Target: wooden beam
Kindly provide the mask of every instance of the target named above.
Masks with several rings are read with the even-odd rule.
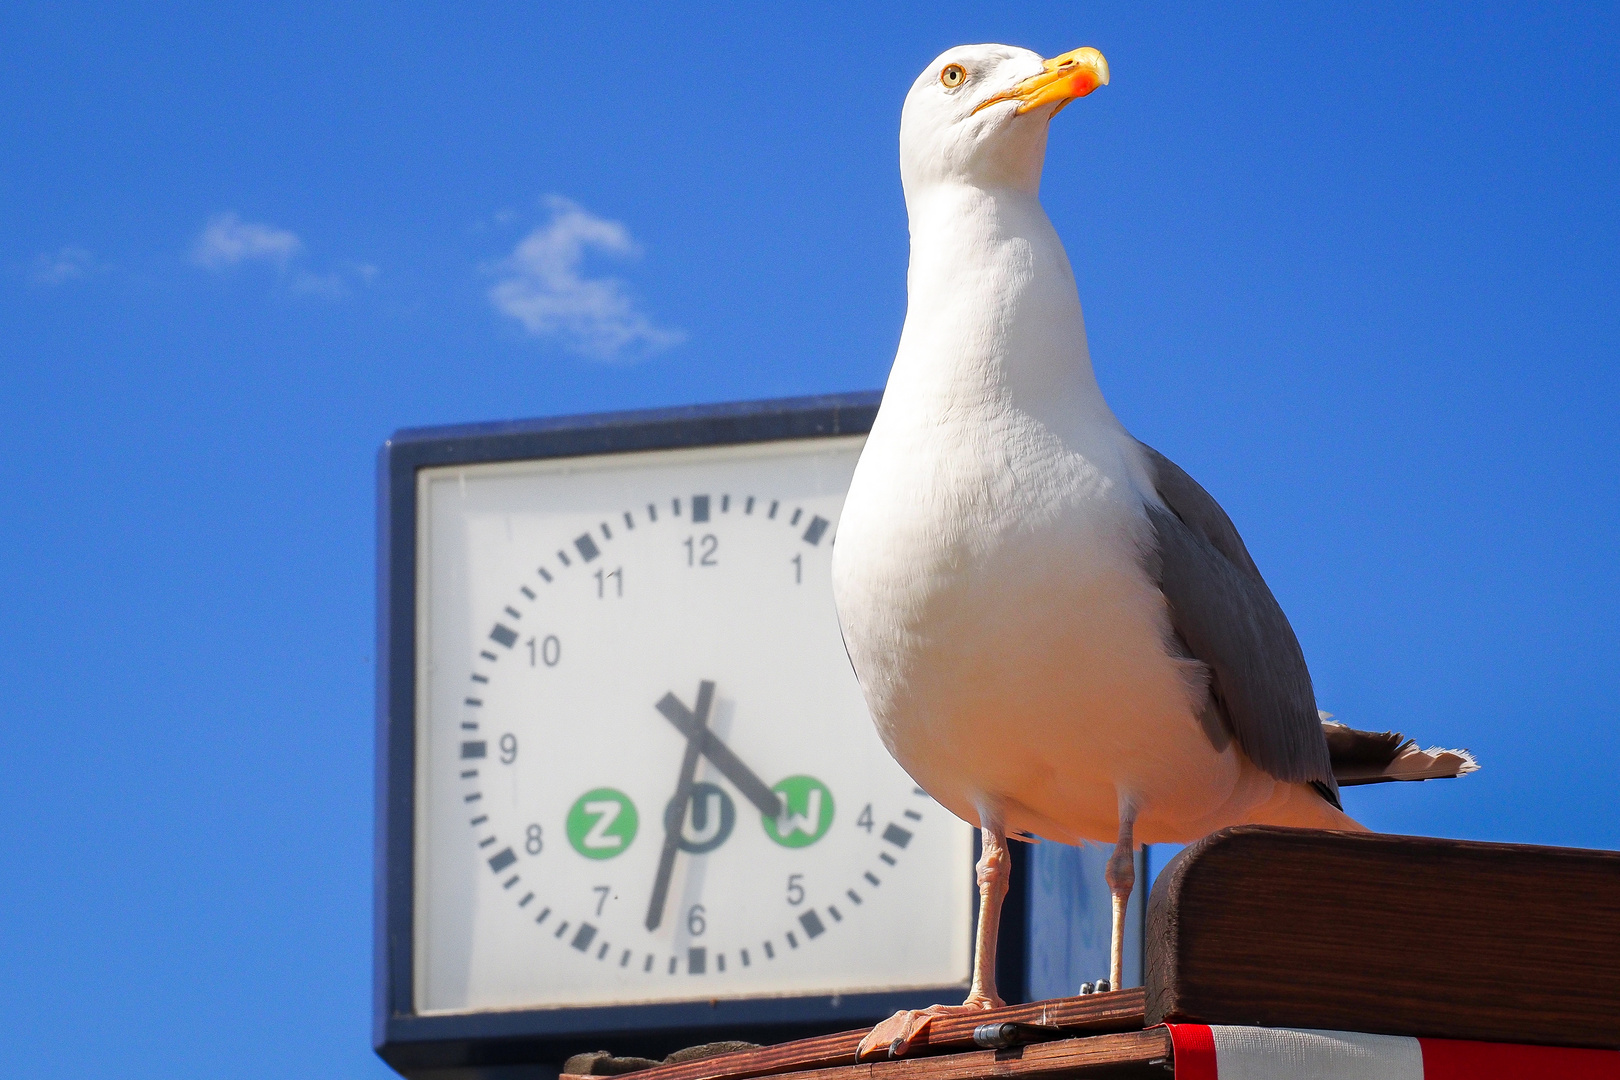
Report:
[[[1052,1028],[1064,1034],[1127,1032],[1143,1028],[1144,995],[1140,987],[1109,993],[1058,999],[979,1012],[966,1016],[937,1017],[911,1052],[912,1056],[975,1048],[973,1032],[981,1023],[1014,1022]],[[753,1077],[820,1070],[855,1064],[855,1048],[870,1029],[861,1029],[636,1072],[636,1080],[746,1080]]]
[[[1146,1023],[1183,1022],[1319,1028],[1458,1039],[1620,1048],[1620,853],[1422,838],[1247,826],[1224,830],[1188,847],[1163,871],[1150,896],[1146,934]]]
[[[998,1051],[986,1050],[931,1055],[782,1073],[779,1080],[1047,1080],[1104,1075],[1112,1077],[1170,1077],[1173,1072],[1173,1049],[1168,1031],[1164,1027],[1037,1043]],[[668,1077],[671,1066],[629,1074],[641,1080],[655,1076]],[[740,1059],[770,1052],[748,1051],[708,1060],[732,1059],[732,1065],[741,1064]],[[746,1071],[724,1073],[729,1077],[753,1075]],[[561,1080],[584,1080],[566,1073]]]
[[[1098,1035],[1033,1044],[1000,1051],[981,1050],[867,1063],[819,1070],[784,1074],[782,1080],[997,1080],[1054,1080],[1061,1077],[1079,1077],[1103,1073],[1116,1074],[1123,1068],[1144,1069],[1157,1076],[1169,1077],[1173,1071],[1173,1050],[1168,1030],[1162,1028]]]

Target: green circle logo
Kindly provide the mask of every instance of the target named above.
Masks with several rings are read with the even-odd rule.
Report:
[[[834,800],[829,788],[816,778],[806,775],[796,775],[783,779],[771,789],[782,798],[783,812],[775,819],[762,815],[763,828],[776,843],[789,848],[802,848],[814,843],[827,833],[834,817]]]
[[[630,798],[618,790],[604,787],[588,791],[575,801],[566,818],[566,833],[571,846],[581,855],[596,860],[608,859],[623,853],[632,843],[638,828],[638,813]]]

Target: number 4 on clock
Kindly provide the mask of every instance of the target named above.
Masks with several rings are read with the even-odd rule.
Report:
[[[872,803],[867,803],[855,821],[856,826],[864,829],[870,834],[874,826],[874,821],[872,813]]]

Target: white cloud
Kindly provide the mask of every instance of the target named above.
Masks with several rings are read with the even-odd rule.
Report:
[[[490,298],[497,310],[521,322],[532,335],[557,338],[574,351],[601,360],[623,360],[651,354],[686,340],[683,331],[657,326],[638,310],[623,282],[613,278],[586,278],[580,270],[588,249],[622,259],[638,257],[640,250],[623,224],[597,217],[569,200],[554,196],[545,200],[553,219],[521,240],[511,255],[493,267],[502,276],[490,290]]]
[[[352,295],[356,287],[370,286],[381,271],[371,263],[344,262],[324,271],[310,269],[303,256],[304,244],[294,232],[263,223],[244,222],[236,212],[226,212],[213,216],[194,242],[191,252],[192,262],[218,274],[240,264],[256,261],[274,264],[281,274],[280,283],[292,294],[338,300]]]
[[[66,246],[54,252],[37,255],[29,272],[29,280],[34,284],[55,286],[83,278],[102,268],[89,250],[78,247]]]
[[[194,243],[191,254],[194,262],[207,269],[218,272],[247,261],[267,261],[284,268],[289,260],[303,250],[303,243],[297,235],[287,230],[261,223],[243,222],[235,212],[226,212],[212,218]]]

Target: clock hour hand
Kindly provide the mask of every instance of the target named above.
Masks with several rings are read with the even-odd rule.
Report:
[[[687,806],[691,799],[695,771],[702,748],[702,740],[688,734],[675,794],[667,806],[664,817],[665,835],[645,922],[648,931],[656,930],[661,923],[666,903]],[[696,732],[706,732],[715,685],[712,681],[705,680],[700,683],[695,711],[688,711],[681,707],[691,726]],[[666,694],[664,701],[675,701],[673,694]],[[664,706],[662,700],[658,706],[662,712]]]
[[[736,756],[707,725],[707,712],[699,718],[671,693],[667,693],[655,706],[688,740],[688,754],[694,744],[737,789],[764,814],[774,819],[782,813],[780,797]],[[705,682],[702,686],[713,687],[712,683]]]

